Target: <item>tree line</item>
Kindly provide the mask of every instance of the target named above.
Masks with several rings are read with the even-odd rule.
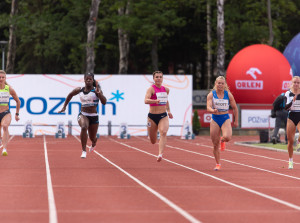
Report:
[[[6,0],[0,2],[0,41],[7,41],[5,48],[6,69],[7,73],[54,74],[80,74],[88,72],[93,72],[97,74],[146,74],[151,73],[155,70],[161,70],[166,74],[193,74],[194,89],[209,89],[217,75],[225,75],[227,66],[234,55],[243,48],[252,44],[267,44],[274,47],[282,52],[288,43],[299,31],[298,25],[300,21],[300,0],[152,0],[21,0]]]

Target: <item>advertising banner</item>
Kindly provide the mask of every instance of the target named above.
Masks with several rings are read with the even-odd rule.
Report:
[[[84,87],[84,80],[83,75],[7,75],[7,81],[15,90],[21,100],[20,121],[18,122],[14,121],[15,106],[15,102],[12,97],[10,100],[10,109],[13,117],[11,125],[9,129],[11,134],[22,134],[24,130],[24,125],[28,120],[32,121],[34,135],[45,134],[49,134],[54,135],[57,127],[57,122],[64,122],[66,126],[70,120],[72,123],[72,133],[78,135],[80,131],[77,120],[80,109],[80,103],[79,96],[74,96],[67,107],[66,112],[62,114],[57,113],[62,109],[64,101],[70,92],[77,87]],[[107,105],[98,105],[100,127],[99,128],[99,133],[106,136],[108,132],[107,126],[110,120],[112,127],[112,135],[117,135],[119,131],[119,125],[125,122],[128,126],[128,130],[131,135],[147,135],[147,115],[149,111],[149,106],[144,103],[145,94],[147,90],[153,83],[152,75],[95,75],[95,79],[100,83],[103,92],[107,99]],[[163,85],[170,88],[169,101],[174,118],[170,120],[170,128],[168,134],[173,135],[181,135],[183,124],[187,121],[191,122],[192,108],[192,75],[164,75],[164,80]]]
[[[242,109],[241,112],[241,128],[274,128],[275,126],[275,118],[270,118],[271,110],[261,109],[263,110],[246,109]]]

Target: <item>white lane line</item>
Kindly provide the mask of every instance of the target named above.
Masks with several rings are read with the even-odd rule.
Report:
[[[276,172],[272,171],[257,167],[241,163],[232,161],[231,160],[221,159],[223,161],[231,163],[238,165],[247,167],[262,171],[278,175],[291,178],[293,179],[300,180],[300,178]],[[205,156],[210,158],[215,159],[213,156],[208,155],[192,151],[191,151],[184,149],[167,145],[167,147],[178,150],[184,151],[190,153],[196,154],[201,156]]]
[[[57,213],[54,196],[52,182],[51,177],[49,164],[47,152],[47,148],[45,135],[43,135],[44,145],[45,163],[46,167],[47,185],[48,196],[49,214],[49,223],[57,223],[58,221],[57,217]]]
[[[281,161],[287,163],[287,160],[279,159],[265,156],[261,155],[254,154],[238,151],[234,150],[226,149],[226,151],[230,151],[230,152],[242,154],[251,156],[263,158],[272,160]],[[205,147],[212,148],[210,149],[214,148],[211,146],[198,143],[184,142],[186,141],[176,139],[174,140],[181,141],[188,144],[200,146]],[[300,164],[300,163],[293,162],[295,163],[293,164]],[[240,144],[234,143],[238,145]],[[244,146],[246,145],[241,145]],[[144,140],[143,138],[142,140]]]
[[[176,165],[187,169],[201,174],[205,176],[207,176],[211,178],[224,183],[240,189],[257,195],[262,197],[268,199],[286,206],[297,210],[300,211],[300,206],[298,206],[289,202],[285,201],[269,195],[256,191],[251,189],[222,179],[217,177],[200,171],[184,165],[178,163],[164,158],[163,161],[165,161]],[[119,142],[113,139],[110,139],[113,141],[117,143],[132,149],[139,151],[148,155],[156,157],[156,155],[152,154],[132,146],[130,146],[124,143]]]
[[[101,157],[103,159],[118,169],[130,178],[143,187],[165,203],[172,208],[181,215],[188,220],[193,223],[202,223],[184,210],[175,204],[159,193],[151,188],[135,177],[117,165],[105,157],[101,154],[94,150],[94,154],[95,153]],[[75,135],[74,137],[80,142],[80,141]]]

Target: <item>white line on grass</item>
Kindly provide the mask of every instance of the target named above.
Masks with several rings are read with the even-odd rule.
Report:
[[[164,161],[174,164],[179,166],[193,171],[209,177],[216,180],[232,186],[240,189],[257,195],[262,197],[273,201],[284,205],[297,210],[300,211],[300,206],[298,206],[289,202],[285,201],[269,195],[259,192],[243,186],[236,184],[220,178],[214,176],[200,171],[184,165],[178,163],[167,159],[164,159]],[[156,157],[155,155],[142,150],[118,141],[111,139],[109,139],[117,143],[127,147],[144,153],[148,155]]]
[[[169,206],[188,220],[193,223],[202,223],[184,210],[175,204],[159,193],[151,188],[135,177],[105,157],[101,154],[94,150],[94,154],[95,153],[112,165],[118,169],[130,178],[140,185],[153,194],[158,198],[164,202]],[[80,142],[80,141],[75,135],[74,137]]]
[[[43,134],[44,146],[45,161],[46,167],[47,185],[48,196],[49,214],[49,223],[56,223],[58,222],[57,217],[57,213],[54,196],[52,183],[49,164],[48,160],[47,149],[45,134],[44,136]]]

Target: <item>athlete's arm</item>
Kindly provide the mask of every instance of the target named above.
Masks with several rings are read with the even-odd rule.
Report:
[[[144,100],[145,104],[158,104],[160,101],[156,99],[150,99],[153,94],[155,93],[153,87],[152,87],[148,88],[148,89],[146,93],[145,98]]]
[[[14,89],[10,86],[9,88],[9,92],[10,94],[16,102],[16,111],[15,120],[18,121],[20,119],[18,113],[19,115],[20,106],[20,102],[19,98]]]
[[[211,113],[216,113],[219,111],[217,109],[213,109],[212,106],[213,93],[211,91],[207,96],[207,111]]]
[[[166,104],[166,108],[169,118],[172,119],[173,117],[173,116],[170,110],[170,105],[168,100]],[[165,88],[168,95],[169,95],[170,90],[168,89],[170,88]]]
[[[237,127],[238,127],[239,123],[238,122],[238,108],[236,104],[236,102],[232,94],[230,92],[228,93],[229,97],[230,106],[232,107],[234,115],[234,126]]]
[[[105,105],[107,101],[106,97],[104,95],[101,89],[99,82],[95,80],[96,88],[95,92],[97,97],[98,97],[103,105]]]
[[[82,88],[78,87],[76,88],[69,93],[65,101],[62,109],[60,110],[62,111],[58,111],[58,113],[62,113],[65,112],[66,108],[66,107],[70,101],[73,97],[74,96],[78,94],[79,94],[79,93],[81,89]]]

